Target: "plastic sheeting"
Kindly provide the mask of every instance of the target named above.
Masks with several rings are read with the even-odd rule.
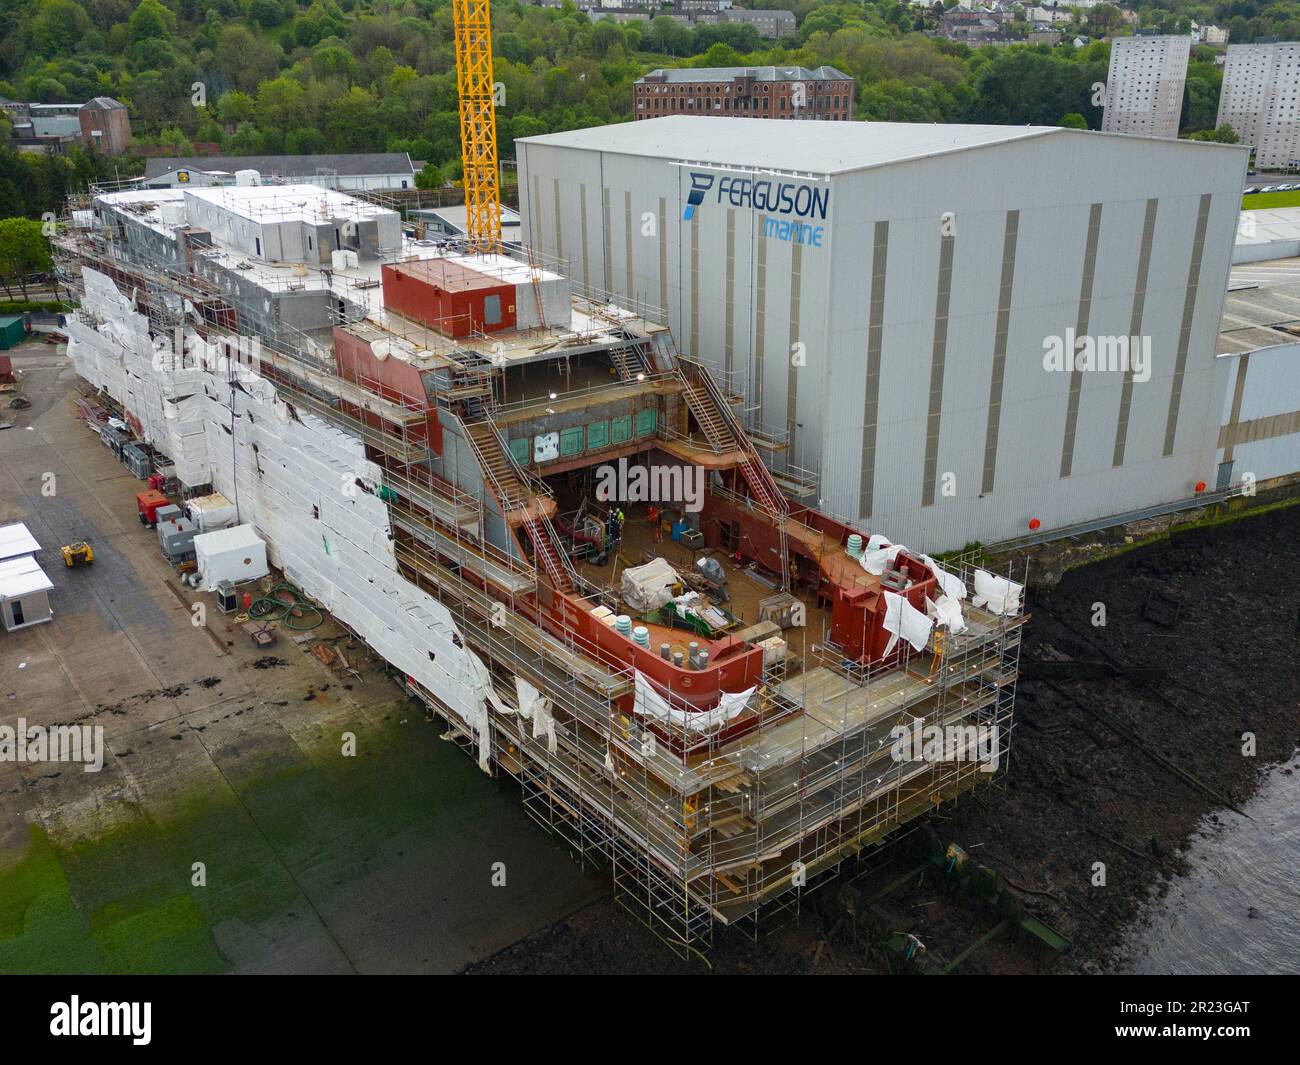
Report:
[[[174,443],[150,441],[177,462],[177,475],[185,483],[207,482],[238,506],[240,521],[253,525],[267,545],[269,559],[291,581],[374,648],[377,653],[428,691],[475,736],[484,767],[490,742],[486,691],[449,609],[402,577],[393,553],[387,507],[376,495],[382,473],[366,457],[361,440],[325,421],[280,400],[273,385],[242,364],[217,356],[199,366],[176,367],[176,359],[155,358],[147,324],[107,277],[86,268],[84,310],[101,320],[98,330],[76,320],[70,326],[69,354],[80,375],[121,402],[130,376],[132,402],[147,434],[165,421],[165,403],[182,403],[188,429],[202,423],[202,446],[184,436],[203,456],[204,470],[183,472]]]
[[[657,558],[646,564],[624,570],[621,579],[621,594],[624,601],[633,609],[644,612],[659,609],[672,599],[672,586],[680,580],[674,567],[663,558]]]
[[[954,635],[961,633],[967,628],[959,601],[948,595],[940,595],[937,600],[926,600],[926,610],[936,625],[942,626]]]
[[[923,554],[919,557],[929,568],[934,575],[943,594],[948,597],[959,601],[964,600],[969,592],[961,578],[943,569],[932,557]]]
[[[869,538],[859,561],[861,566],[868,572],[876,576],[880,576],[897,555],[906,549],[901,545],[893,545],[883,536],[879,534],[873,534]]]
[[[642,716],[665,721],[697,733],[707,733],[731,721],[742,713],[756,690],[756,686],[737,693],[722,693],[718,705],[711,710],[688,712],[673,706],[659,692],[653,682],[638,669],[635,673],[635,711]]]
[[[885,590],[886,611],[882,625],[891,635],[885,651],[886,655],[893,650],[900,636],[904,639],[918,652],[924,650],[929,641],[934,622],[927,614],[916,609],[904,596]]]
[[[971,602],[977,607],[986,607],[991,612],[998,615],[1014,615],[1020,613],[1023,585],[998,576],[977,568],[974,578],[975,594]]]
[[[532,734],[534,739],[545,737],[547,741],[548,751],[554,755],[557,748],[557,737],[552,710],[552,701],[527,681],[516,677],[515,682],[520,716],[532,722],[533,728]]]

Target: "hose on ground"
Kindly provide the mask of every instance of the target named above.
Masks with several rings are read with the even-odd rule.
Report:
[[[320,626],[324,621],[323,613],[306,599],[300,592],[288,583],[281,583],[267,595],[253,601],[248,608],[248,615],[259,620],[280,621],[286,629],[297,631],[308,631]],[[291,599],[287,600],[280,597],[280,592],[288,592]],[[311,624],[303,623],[310,620]]]

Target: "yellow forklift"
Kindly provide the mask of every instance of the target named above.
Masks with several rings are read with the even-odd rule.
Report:
[[[61,553],[67,567],[71,568],[77,565],[91,565],[94,561],[93,549],[87,541],[76,541],[61,547]]]

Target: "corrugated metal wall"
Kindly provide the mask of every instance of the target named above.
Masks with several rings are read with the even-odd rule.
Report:
[[[520,142],[526,236],[551,255],[559,237],[575,278],[656,307],[667,293],[669,323],[680,348],[744,375],[759,423],[792,436],[791,461],[820,472],[822,507],[900,541],[936,550],[1016,536],[1032,517],[1060,526],[1188,496],[1197,480],[1213,481],[1223,387],[1214,357],[1245,165],[1244,151],[1192,144],[1066,132],[832,177],[826,245],[817,249],[763,236],[761,213],[706,197],[689,222],[683,218],[692,169],[666,160]],[[1071,330],[1102,337],[1150,336],[1151,376],[1144,382],[1122,372],[1048,372],[1043,365],[1045,339]]]
[[[1246,354],[1219,356],[1229,382],[1225,392],[1218,446],[1219,476],[1229,476],[1234,484],[1251,475],[1258,482],[1300,471],[1300,344],[1290,344],[1254,351]]]

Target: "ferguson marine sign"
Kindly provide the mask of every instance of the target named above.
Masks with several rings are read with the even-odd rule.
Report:
[[[691,221],[709,193],[714,191],[713,202],[739,208],[748,208],[763,214],[762,232],[763,236],[818,248],[822,247],[825,237],[825,226],[817,223],[826,221],[831,189],[797,181],[713,174],[690,171],[691,186],[682,218]]]

